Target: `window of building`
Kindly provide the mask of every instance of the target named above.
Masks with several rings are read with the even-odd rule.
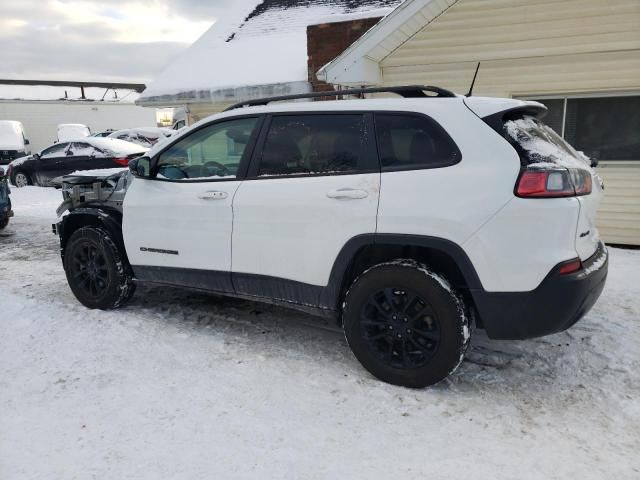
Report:
[[[358,114],[343,114],[337,115],[324,114],[320,115],[282,115],[274,116],[271,122],[263,150],[258,175],[284,175],[321,174],[371,170],[376,168],[375,159],[368,158],[365,154],[366,130],[364,115]]]
[[[399,114],[376,114],[376,131],[379,155],[383,169],[406,168],[435,168],[455,164],[460,160],[460,153],[456,145],[443,128],[433,121],[425,117]]]
[[[640,101],[640,95],[634,96],[618,96],[550,99],[535,99],[547,106],[549,112],[543,121],[550,126],[578,150],[590,157],[599,161],[614,160],[640,160]]]

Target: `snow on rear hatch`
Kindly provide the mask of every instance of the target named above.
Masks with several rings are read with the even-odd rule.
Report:
[[[552,129],[537,118],[526,116],[506,121],[504,125],[507,135],[522,148],[521,155],[528,168],[542,167],[551,168],[561,168],[587,170],[591,174],[592,180],[592,189],[590,194],[578,196],[577,200],[580,204],[580,212],[576,232],[576,250],[581,260],[585,260],[595,253],[600,242],[599,235],[596,225],[596,217],[602,194],[601,179],[591,167],[591,160],[581,152],[576,151],[573,147]]]

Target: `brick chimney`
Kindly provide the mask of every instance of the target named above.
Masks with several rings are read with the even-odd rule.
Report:
[[[379,21],[381,17],[375,17],[341,22],[329,23],[307,26],[308,75],[308,80],[311,84],[313,91],[330,91],[334,88],[328,83],[317,80],[316,73],[320,68],[338,56],[365,33],[369,29]]]

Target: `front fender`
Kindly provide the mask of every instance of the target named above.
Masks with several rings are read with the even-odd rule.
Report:
[[[122,234],[122,214],[116,210],[94,207],[83,207],[72,210],[57,223],[53,227],[54,232],[59,236],[61,256],[64,261],[64,254],[67,243],[72,234],[78,229],[83,227],[90,226],[99,227],[107,231],[120,250],[122,256],[128,262]]]

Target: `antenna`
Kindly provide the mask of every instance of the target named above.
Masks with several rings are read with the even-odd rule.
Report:
[[[473,96],[472,95],[472,92],[475,84],[480,65],[481,62],[478,62],[469,91],[466,96],[469,97]]]

